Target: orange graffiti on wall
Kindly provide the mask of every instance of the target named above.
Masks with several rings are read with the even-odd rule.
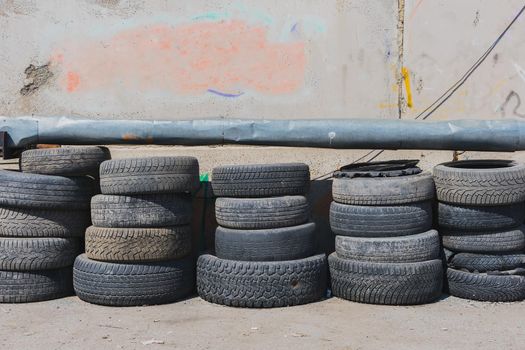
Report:
[[[71,93],[104,89],[128,89],[142,91],[156,90],[172,92],[178,94],[198,94],[206,92],[212,92],[229,97],[235,97],[249,90],[267,94],[283,94],[296,91],[303,85],[306,63],[304,42],[299,41],[287,42],[269,42],[266,28],[262,26],[252,26],[240,20],[218,22],[201,22],[175,26],[165,25],[147,26],[123,31],[106,39],[91,39],[75,43],[64,43],[53,55],[51,62],[57,66],[59,83],[67,91]]]

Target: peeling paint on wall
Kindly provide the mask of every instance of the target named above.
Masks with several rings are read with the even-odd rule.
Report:
[[[42,86],[47,83],[50,78],[53,77],[53,73],[50,71],[50,67],[49,63],[44,65],[38,66],[31,64],[23,71],[26,77],[24,85],[20,91],[20,94],[24,95],[30,95],[36,91]]]
[[[57,67],[59,86],[71,93],[83,92],[111,88],[145,91],[166,91],[176,94],[186,94],[193,95],[209,93],[229,98],[238,97],[249,91],[267,94],[287,94],[298,90],[303,86],[306,64],[305,42],[301,39],[295,39],[284,42],[273,42],[269,40],[266,26],[250,24],[242,20],[200,21],[173,26],[165,24],[148,25],[124,30],[107,38],[93,38],[78,42],[63,42],[50,59],[52,64]]]

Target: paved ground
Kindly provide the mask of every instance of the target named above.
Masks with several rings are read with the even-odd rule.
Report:
[[[359,304],[333,298],[309,305],[265,310],[239,309],[210,304],[196,297],[178,303],[160,306],[129,308],[112,308],[87,304],[74,297],[39,303],[15,305],[0,305],[0,349],[7,349],[228,349],[269,349],[273,350],[286,349],[342,349],[346,350],[369,349],[476,349],[525,349],[525,302],[502,304],[473,302],[450,297],[445,298],[434,304],[408,307],[394,307]]]

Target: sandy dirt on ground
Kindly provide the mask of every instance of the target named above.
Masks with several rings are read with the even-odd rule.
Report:
[[[307,305],[274,309],[240,309],[211,304],[195,297],[174,304],[145,307],[121,308],[107,307],[88,304],[74,297],[51,301],[16,305],[0,304],[0,349],[224,349],[287,349],[343,349],[347,350],[370,349],[477,349],[525,349],[525,302],[513,303],[484,303],[446,297],[436,303],[419,306],[398,307],[360,304],[334,298]]]

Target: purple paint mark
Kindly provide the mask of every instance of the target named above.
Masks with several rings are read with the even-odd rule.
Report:
[[[207,89],[208,92],[224,97],[226,97],[233,98],[238,97],[244,94],[244,92],[241,92],[237,94],[231,94],[222,92],[212,89]]]
[[[291,32],[295,32],[297,28],[298,23],[295,23],[292,27],[290,31]]]

